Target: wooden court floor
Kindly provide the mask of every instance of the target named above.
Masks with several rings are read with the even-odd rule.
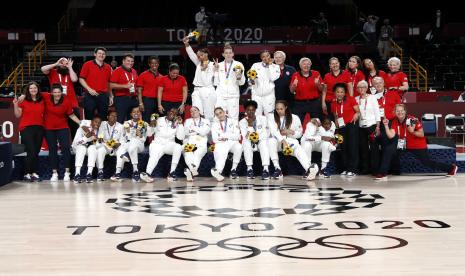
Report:
[[[287,177],[282,181],[240,180],[218,183],[209,178],[198,179],[194,183],[174,182],[158,179],[153,183],[111,182],[78,184],[46,181],[32,184],[17,182],[0,187],[0,275],[284,275],[391,275],[465,275],[465,174],[452,178],[440,176],[397,176],[383,182],[374,182],[368,177],[358,176],[352,179],[335,176],[330,179],[307,182],[295,177]]]

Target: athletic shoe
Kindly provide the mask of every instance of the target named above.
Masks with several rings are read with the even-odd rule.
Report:
[[[352,177],[356,176],[356,174],[352,172],[347,172],[347,177]]]
[[[220,174],[218,170],[214,169],[211,169],[211,173],[213,177],[215,177],[216,180],[220,182],[224,180],[224,177]]]
[[[193,180],[193,173],[188,169],[190,168],[185,168],[184,171],[184,175],[186,176],[186,180],[189,182],[192,182]]]
[[[29,182],[32,182],[33,181],[32,178],[30,174],[26,174],[25,176],[24,174],[23,181]]]
[[[140,175],[139,171],[137,171],[133,172],[133,174],[132,181],[135,182],[140,182]]]
[[[40,182],[41,180],[41,179],[38,174],[34,173],[31,175],[31,181],[36,182]]]
[[[323,169],[320,171],[321,175],[325,178],[330,178],[330,174],[329,174],[326,169],[327,168]]]
[[[283,177],[282,171],[278,168],[276,169],[275,169],[273,174],[273,178],[276,180],[282,179]]]
[[[194,165],[192,165],[192,169],[190,171],[194,177],[199,175],[198,170],[198,168]]]
[[[121,176],[121,174],[119,173],[114,174],[110,179],[113,181],[117,181],[120,182],[122,181]]]
[[[255,177],[254,173],[252,169],[249,169],[247,172],[247,179],[255,179]]]
[[[65,172],[64,176],[63,181],[68,182],[71,180],[70,175],[70,173],[69,172]]]
[[[91,174],[87,174],[86,177],[86,183],[93,183],[93,178]]]
[[[445,176],[450,177],[452,177],[456,175],[458,170],[458,168],[456,164],[452,164],[452,167],[448,174]]]
[[[387,180],[387,175],[385,174],[377,174],[374,179],[374,180],[378,181]]]
[[[74,177],[73,181],[75,182],[73,183],[81,183],[82,182],[82,178],[81,178],[80,174],[76,174]]]
[[[317,174],[319,170],[319,168],[317,164],[313,163],[307,171],[306,174],[307,174],[306,179],[307,180],[313,180],[315,179]]]
[[[235,179],[239,178],[239,176],[236,170],[231,170],[230,177],[231,179]]]
[[[148,183],[153,182],[153,178],[151,177],[150,176],[150,175],[145,172],[141,172],[143,173],[140,173],[140,177],[143,181]]]
[[[270,179],[270,175],[268,171],[266,170],[265,169],[262,173],[261,179],[264,180],[268,180]]]
[[[104,181],[105,180],[104,177],[104,173],[101,171],[99,171],[97,177],[97,181],[100,182]]]
[[[54,182],[58,181],[58,173],[54,172],[53,174],[52,172],[52,175],[50,179],[50,181]]]
[[[167,178],[169,182],[170,181],[177,181],[177,177],[174,171],[170,173]]]
[[[346,176],[348,172],[347,171],[343,171],[340,175],[342,176]]]

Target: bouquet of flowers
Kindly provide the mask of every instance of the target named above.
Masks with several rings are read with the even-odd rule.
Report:
[[[189,144],[189,143],[184,146],[184,151],[187,152],[194,152],[197,148],[195,144]]]

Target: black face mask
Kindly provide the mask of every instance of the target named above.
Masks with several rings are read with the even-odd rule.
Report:
[[[69,69],[65,67],[66,68],[61,67],[57,67],[57,72],[62,75],[68,75],[69,73]]]

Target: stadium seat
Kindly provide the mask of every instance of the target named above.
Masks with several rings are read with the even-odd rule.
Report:
[[[421,119],[423,127],[424,133],[426,135],[431,136],[435,136],[437,132],[437,123],[435,115],[431,113],[426,113],[428,114],[424,114]]]

